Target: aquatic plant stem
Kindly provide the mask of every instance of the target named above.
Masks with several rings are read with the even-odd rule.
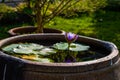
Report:
[[[68,56],[70,53],[70,44],[72,43],[68,43]]]

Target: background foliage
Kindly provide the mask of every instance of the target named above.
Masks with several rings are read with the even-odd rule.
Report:
[[[73,32],[78,34],[92,37],[108,41],[115,43],[120,50],[120,15],[120,1],[118,0],[81,0],[79,3],[73,6],[68,8],[67,10],[63,12],[49,23],[45,25],[46,27],[60,29],[64,30],[68,32]],[[14,27],[29,25],[35,25],[35,23],[32,17],[30,16],[34,16],[34,11],[31,10],[25,3],[21,3],[15,7],[11,7],[4,4],[0,4],[0,39],[2,39],[10,36],[7,34],[7,30],[8,30]],[[50,13],[53,7],[54,9],[54,5],[52,5],[49,10]]]

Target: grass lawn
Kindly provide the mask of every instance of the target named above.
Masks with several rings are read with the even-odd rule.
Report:
[[[65,31],[69,32],[73,32],[78,34],[87,36],[96,38],[112,42],[116,44],[120,51],[120,12],[106,11],[100,11],[94,14],[92,14],[89,16],[83,15],[80,17],[68,19],[60,18],[62,17],[57,17],[48,25],[46,26],[49,27],[59,29],[65,30]]]
[[[85,14],[81,15],[80,17],[70,18],[65,18],[57,17],[48,24],[47,23],[46,27],[59,29],[69,32],[77,33],[78,34],[87,36],[96,38],[112,42],[116,44],[120,51],[120,12],[106,11],[102,11],[102,10],[94,14],[90,14],[89,16]],[[22,24],[18,25],[14,25],[4,26],[0,26],[0,39],[2,39],[8,37],[7,30],[11,29],[10,28],[26,25],[27,24]]]

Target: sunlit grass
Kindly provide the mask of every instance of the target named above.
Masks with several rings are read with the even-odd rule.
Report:
[[[90,16],[86,16],[84,15],[80,17],[76,18],[67,19],[59,17],[57,17],[52,21],[51,22],[48,26],[47,24],[46,27],[54,28],[59,29],[61,29],[68,32],[78,33],[76,34],[87,36],[96,38],[108,41],[115,43],[118,47],[120,50],[120,14],[119,16],[120,12],[103,11],[102,11],[98,12],[97,14],[93,14]]]
[[[67,19],[59,17],[57,17],[52,21],[51,21],[49,25],[46,25],[46,27],[57,28],[55,29],[60,29],[64,30],[68,32],[72,32],[76,33],[80,30],[78,29],[83,29],[88,28],[88,27],[93,25],[94,24],[90,22],[92,22],[92,18],[90,17],[83,17],[85,18],[81,17],[77,18]]]

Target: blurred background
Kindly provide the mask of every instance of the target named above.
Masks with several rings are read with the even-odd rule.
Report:
[[[46,26],[44,27],[58,29],[63,30],[67,32],[72,32],[81,35],[96,38],[103,40],[112,42],[117,45],[117,46],[120,51],[120,0],[81,0],[78,3],[70,7],[63,11],[57,16],[48,23],[44,25]],[[31,0],[0,0],[0,39],[3,39],[9,37],[8,33],[6,32],[10,29],[15,27],[28,26],[36,26],[36,22],[33,17],[34,16],[34,10],[32,10],[33,2],[35,1]],[[50,6],[48,13],[51,13],[55,7],[54,3],[55,5],[56,0],[51,0],[51,4],[54,4]]]

